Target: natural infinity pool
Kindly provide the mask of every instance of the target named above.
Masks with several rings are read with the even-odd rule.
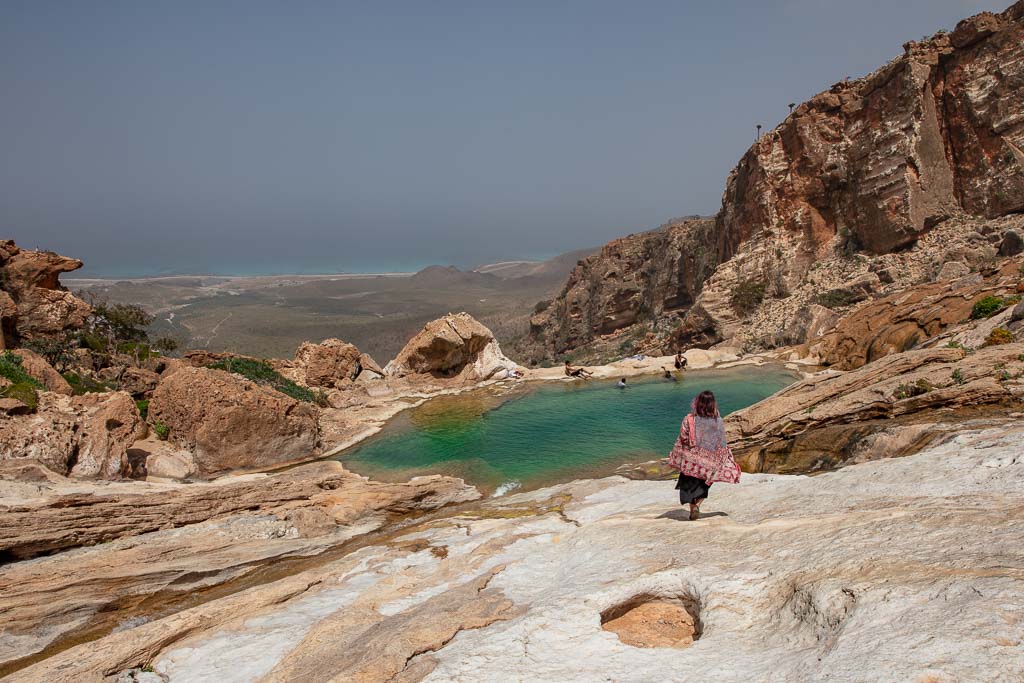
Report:
[[[646,461],[666,456],[678,434],[679,425],[694,395],[705,388],[715,392],[723,415],[759,401],[798,379],[796,374],[777,366],[743,366],[726,370],[690,371],[679,382],[650,378],[630,378],[626,389],[618,389],[614,381],[560,382],[520,385],[513,393],[502,395],[492,391],[480,391],[460,396],[438,398],[397,416],[383,431],[338,457],[350,470],[384,481],[403,481],[415,475],[439,473],[457,476],[488,491],[497,489],[498,493],[520,487],[531,488],[568,480],[608,474],[623,463]]]

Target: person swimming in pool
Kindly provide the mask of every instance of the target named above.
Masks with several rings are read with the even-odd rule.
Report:
[[[617,386],[618,388],[623,389],[627,387],[626,378],[623,377],[618,381]]]

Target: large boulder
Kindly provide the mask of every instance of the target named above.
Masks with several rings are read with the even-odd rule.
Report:
[[[64,377],[58,372],[40,355],[28,349],[20,348],[10,353],[21,358],[22,366],[26,373],[33,377],[48,391],[69,396],[73,394],[73,389]]]
[[[37,411],[31,415],[0,416],[0,460],[32,459],[60,474],[78,477],[111,479],[120,477],[127,466],[126,454],[128,447],[145,433],[145,426],[130,395],[122,392],[96,393],[72,397],[41,391]]]
[[[384,370],[388,376],[403,377],[411,375],[431,375],[437,378],[457,377],[469,381],[477,381],[505,375],[516,367],[515,363],[504,356],[491,331],[466,312],[446,316],[426,324],[421,332],[414,336]]]
[[[19,249],[11,240],[1,240],[0,245],[0,288],[9,295],[0,300],[0,324],[4,329],[4,334],[12,336],[3,342],[7,348],[19,339],[29,339],[55,335],[82,327],[93,310],[89,305],[66,290],[59,282],[60,274],[81,268],[83,262],[50,252]],[[11,301],[17,310],[13,313],[9,310]]]
[[[362,355],[356,347],[339,339],[331,338],[318,343],[304,342],[295,353],[293,379],[310,387],[340,388],[354,381],[362,370],[361,359]]]
[[[308,459],[315,455],[319,444],[317,423],[318,411],[312,404],[293,399],[277,391],[224,371],[186,366],[162,377],[151,399],[148,418],[152,424],[168,428],[171,441],[193,452],[198,472],[204,475],[239,469],[261,469]]]

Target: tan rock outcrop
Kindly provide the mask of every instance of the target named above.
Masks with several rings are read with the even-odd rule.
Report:
[[[82,327],[91,312],[91,307],[60,286],[59,275],[82,267],[82,261],[61,256],[52,252],[22,250],[9,240],[1,240],[0,245],[0,288],[10,296],[0,300],[0,324],[4,326],[5,335],[12,333],[13,339],[7,338],[4,343],[9,348],[18,340],[55,335]],[[16,307],[16,312],[9,311],[11,301]]]
[[[319,446],[316,406],[289,397],[271,388],[259,385],[234,374],[207,368],[184,367],[162,378],[151,399],[148,418],[151,424],[160,423],[168,428],[171,441],[193,452],[200,474],[207,475],[237,469],[262,469],[313,458]]]
[[[295,367],[293,379],[309,387],[340,388],[347,386],[358,377],[362,369],[361,362],[362,355],[356,347],[339,339],[331,338],[318,343],[304,342],[296,351],[293,363]]]
[[[903,427],[923,423],[948,422],[950,409],[989,408],[1003,417],[1020,408],[1024,397],[1024,344],[1007,344],[968,353],[958,348],[929,348],[888,355],[847,373],[817,375],[793,385],[767,399],[730,415],[726,420],[729,443],[746,471],[799,472],[833,468],[851,461],[908,454],[928,445],[934,435],[946,436],[956,430],[948,426],[900,433]],[[885,433],[889,448],[872,452],[872,447],[884,444],[871,438],[878,433]]]
[[[144,434],[145,429],[132,398],[124,392],[97,393],[71,397],[41,391],[37,411],[32,415],[0,416],[0,460],[35,460],[57,473],[75,477],[113,479],[120,477],[127,467],[126,453],[130,445]]]
[[[427,323],[421,332],[414,336],[384,370],[388,376],[403,377],[414,375],[430,375],[436,378],[457,378],[467,381],[480,381],[503,375],[515,368],[516,364],[504,356],[492,332],[467,313],[456,313]]]

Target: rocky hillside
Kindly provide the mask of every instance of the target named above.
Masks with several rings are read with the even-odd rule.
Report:
[[[839,313],[890,283],[906,286],[935,278],[945,262],[959,262],[970,268],[996,256],[1004,239],[1019,244],[1020,226],[992,224],[993,219],[1024,212],[1024,2],[1018,2],[1001,14],[983,13],[959,23],[954,31],[904,45],[904,54],[862,79],[840,82],[795,108],[789,117],[750,148],[727,179],[722,208],[712,224],[672,225],[656,234],[633,235],[614,242],[576,268],[556,301],[534,319],[532,337],[550,356],[587,345],[644,322],[645,330],[629,332],[638,341],[650,330],[662,348],[679,344],[711,345],[725,340],[748,347],[767,347],[806,340],[807,329],[792,329],[793,320],[821,317],[811,303]],[[947,240],[918,250],[923,237],[946,225]],[[912,262],[888,273],[885,256],[908,253]],[[831,298],[821,295],[861,276],[860,291],[839,291]],[[953,254],[947,246],[950,237],[967,248]],[[807,288],[809,274],[818,270],[819,281]],[[980,241],[964,245],[974,233]]]

